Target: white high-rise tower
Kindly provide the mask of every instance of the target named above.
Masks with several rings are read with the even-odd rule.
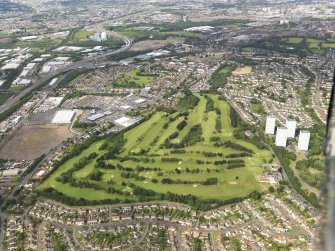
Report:
[[[300,131],[299,135],[298,144],[298,149],[301,151],[308,151],[310,139],[310,135],[311,135],[309,131]]]
[[[275,142],[276,146],[286,147],[287,143],[287,139],[288,129],[285,127],[278,127],[277,130],[276,134],[276,138]]]
[[[286,123],[286,127],[288,131],[287,136],[289,138],[294,138],[295,136],[296,128],[297,126],[297,122],[294,120],[287,120]]]
[[[274,135],[275,131],[276,117],[272,115],[268,115],[270,116],[267,116],[266,120],[266,124],[265,133],[267,134]]]

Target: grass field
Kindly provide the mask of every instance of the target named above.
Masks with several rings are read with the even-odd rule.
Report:
[[[2,93],[0,96],[0,106],[2,105],[10,98],[15,94],[12,93]]]
[[[119,38],[114,36],[109,36],[107,41],[99,42],[92,41],[88,38],[92,35],[96,34],[96,31],[92,30],[89,31],[85,30],[76,30],[70,37],[66,44],[71,46],[88,47],[100,46],[104,46],[112,48],[117,48],[123,45],[123,41]]]
[[[22,47],[22,48],[27,47],[31,48],[33,51],[40,52],[45,52],[55,47],[59,44],[60,44],[62,40],[57,38],[52,38],[54,39],[48,38],[44,38],[44,39],[32,41],[18,41],[14,43],[10,46],[11,48]]]
[[[290,37],[288,40],[288,42],[294,44],[301,43],[303,39],[304,38],[296,37]]]
[[[117,81],[118,82],[113,83],[113,87],[142,87],[150,83],[156,78],[155,76],[151,76],[139,75],[141,71],[140,69],[136,69],[132,71],[127,73],[124,77]]]
[[[95,200],[119,198],[124,199],[141,200],[141,198],[133,193],[134,186],[152,190],[158,193],[190,194],[203,199],[213,199],[224,200],[232,198],[246,196],[253,191],[262,191],[268,188],[266,184],[257,182],[255,175],[262,173],[261,164],[269,161],[272,157],[270,151],[257,149],[253,144],[234,138],[229,114],[230,106],[226,101],[220,100],[217,95],[208,95],[209,99],[213,101],[214,106],[212,110],[207,110],[208,98],[199,95],[200,102],[186,115],[180,111],[170,114],[163,112],[156,112],[149,119],[123,134],[124,143],[121,151],[115,156],[110,159],[105,159],[104,163],[127,168],[127,171],[117,168],[102,168],[96,165],[97,159],[106,154],[108,150],[98,150],[104,143],[111,144],[106,140],[101,140],[93,144],[78,156],[69,160],[62,165],[47,179],[37,188],[41,190],[51,187],[67,195],[78,199]],[[72,173],[72,179],[79,181],[86,181],[106,189],[104,190],[96,190],[89,188],[74,187],[69,183],[61,183],[57,179],[72,168],[80,159],[94,152],[98,154],[93,160],[80,169]],[[201,139],[188,145],[178,148],[179,153],[174,151],[177,149],[164,145],[168,138],[174,133],[178,132],[179,136],[175,139],[171,139],[170,143],[177,143],[188,137],[193,127],[198,124],[202,127]],[[252,155],[235,158],[228,154],[240,154],[244,151],[216,144],[231,141],[253,151]],[[227,163],[215,164],[214,161],[227,161],[236,159],[245,161],[245,166],[229,169]],[[203,184],[208,178],[217,179],[217,184]],[[92,175],[100,171],[101,177],[99,181],[92,180]],[[120,194],[107,192],[107,188],[111,187],[123,193]],[[162,179],[169,179],[179,182],[172,184],[164,183]],[[177,125],[186,120],[186,125],[182,128],[177,129]],[[216,129],[216,121],[220,121],[221,129]]]
[[[265,115],[264,116],[267,114],[263,105],[262,102],[256,99],[252,99],[251,102],[251,106],[253,111],[261,115]]]
[[[293,53],[303,57],[314,54],[325,55],[326,49],[331,48],[335,48],[335,41],[332,39],[319,39],[315,38],[295,37],[284,37],[279,39],[277,38],[273,38],[260,41],[250,45],[241,49],[244,51],[250,51],[251,48],[262,48],[270,50],[277,51],[283,53]]]

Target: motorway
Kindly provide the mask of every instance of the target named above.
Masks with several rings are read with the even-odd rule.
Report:
[[[107,57],[123,52],[129,49],[132,45],[132,41],[128,37],[120,35],[112,31],[113,36],[119,37],[126,43],[122,47],[116,50],[108,50],[104,53],[89,58],[85,58],[81,60],[65,66],[52,73],[45,77],[40,79],[25,89],[14,97],[8,100],[0,108],[0,113],[1,113],[10,108],[21,99],[29,93],[34,90],[49,82],[50,80],[59,75],[75,69],[81,69],[83,68],[88,69],[92,69],[97,68],[100,66],[98,62],[100,60],[106,60]]]
[[[4,105],[0,107],[0,113],[8,109],[30,92],[41,86],[49,81],[53,78],[62,73],[65,73],[71,70],[81,68],[92,69],[96,68],[100,66],[98,60],[104,59],[109,56],[128,50],[131,46],[132,42],[129,38],[125,36],[121,36],[116,33],[112,35],[121,37],[125,43],[121,48],[116,50],[110,51],[106,51],[106,53],[89,58],[86,58],[61,68],[45,77],[39,80],[32,85],[27,88],[11,99],[7,100],[7,101]],[[12,190],[10,194],[6,199],[6,200],[14,198],[14,192],[21,188],[23,185],[27,184],[29,180],[32,176],[34,172],[55,150],[48,153],[43,159],[29,174],[25,176],[23,180],[16,185]],[[7,214],[3,212],[3,204],[0,207],[0,225],[0,250],[3,250],[4,228],[5,222],[8,216]]]

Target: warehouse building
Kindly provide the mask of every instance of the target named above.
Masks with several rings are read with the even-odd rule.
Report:
[[[75,115],[75,112],[71,110],[61,110],[56,113],[52,121],[53,124],[67,124],[71,123]]]

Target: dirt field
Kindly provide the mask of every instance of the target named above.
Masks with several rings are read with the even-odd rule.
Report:
[[[252,72],[252,67],[248,66],[244,66],[246,67],[238,67],[231,73],[234,75],[243,75],[248,74]]]
[[[6,159],[25,160],[32,160],[47,152],[54,147],[60,144],[64,140],[74,135],[68,130],[69,125],[53,125],[49,124],[47,125],[28,125],[22,126],[0,150],[0,158]]]
[[[181,37],[176,37],[170,36],[172,37],[169,37],[165,40],[147,40],[135,43],[133,45],[130,50],[135,51],[150,50],[159,49],[165,46],[170,44],[183,43],[185,40],[185,38]]]
[[[163,47],[168,44],[167,43],[165,40],[148,40],[144,41],[138,42],[134,44],[133,45],[130,50],[135,51],[139,51],[153,49],[158,49]]]

